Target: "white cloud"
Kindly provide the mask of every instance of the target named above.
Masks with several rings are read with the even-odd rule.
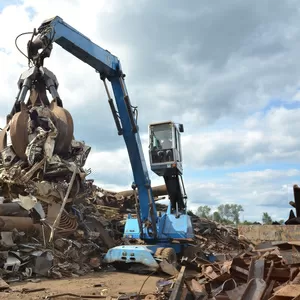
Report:
[[[127,189],[131,189],[131,185],[133,181],[133,175],[129,158],[128,152],[125,146],[116,150],[108,151],[102,151],[92,150],[87,160],[85,167],[87,168],[91,168],[93,174],[90,177],[94,175],[103,183],[109,184],[111,186],[115,186],[118,190],[122,186],[124,187],[127,183]],[[164,184],[163,178],[159,177],[154,173],[150,170],[150,164],[148,152],[148,136],[144,134],[141,137],[142,147],[145,159],[151,182],[152,186]]]
[[[130,169],[129,161],[127,153],[124,149],[120,149],[118,150],[112,151],[108,152],[108,151],[91,152],[89,156],[87,161],[87,165],[91,166],[94,172],[103,172],[107,174],[112,173],[113,175],[116,171],[122,173],[124,172],[127,173],[131,170]]]
[[[285,171],[277,170],[272,170],[226,173],[221,177],[216,178],[214,182],[199,180],[193,183],[187,184],[187,191],[189,198],[189,208],[195,211],[200,205],[209,205],[215,211],[218,205],[227,203],[236,204],[241,204],[244,209],[242,216],[249,221],[261,221],[262,212],[267,211],[275,220],[283,219],[287,220],[290,208],[289,201],[293,199],[293,184],[295,184],[296,179],[300,172],[300,170],[291,169],[286,171],[287,175],[285,177]]]
[[[217,130],[213,130],[183,136],[183,148],[185,161],[188,166],[192,166],[203,169],[208,168],[232,167],[236,166],[249,165],[257,163],[293,162],[300,159],[300,141],[298,137],[298,133],[300,129],[300,124],[299,117],[300,109],[286,109],[282,107],[272,109],[263,116],[261,114],[257,114],[246,119],[244,123],[237,124],[235,129],[222,128]]]
[[[273,181],[279,179],[298,176],[300,175],[300,170],[292,169],[288,170],[284,170],[284,171],[280,170],[266,169],[267,170],[257,171],[251,171],[242,173],[240,172],[231,173],[227,174],[234,179],[243,180],[243,181],[247,180],[248,182],[250,181],[253,183],[255,183],[263,181]]]
[[[27,61],[14,47],[14,38],[23,31],[30,31],[47,18],[58,15],[93,41],[119,57],[127,77],[126,81],[133,104],[139,105],[140,111],[139,120],[142,133],[147,131],[147,123],[169,119],[184,123],[187,132],[183,135],[183,151],[186,175],[198,168],[206,170],[228,168],[225,178],[210,179],[206,181],[198,179],[199,173],[188,176],[193,182],[187,180],[186,184],[193,207],[205,202],[215,207],[218,203],[236,202],[253,205],[272,204],[273,215],[277,217],[276,206],[280,206],[285,199],[285,184],[289,187],[299,174],[297,169],[278,171],[271,169],[255,172],[256,164],[296,162],[300,159],[300,145],[298,134],[300,128],[299,109],[274,108],[265,113],[261,112],[272,100],[280,98],[290,104],[299,100],[298,90],[300,70],[298,63],[299,47],[299,18],[297,10],[279,3],[270,15],[266,2],[259,0],[260,14],[254,9],[255,5],[235,1],[230,5],[215,5],[210,2],[199,5],[197,0],[188,7],[180,7],[183,3],[142,1],[138,7],[133,0],[127,1],[45,0],[41,1],[25,0],[23,4],[7,6],[0,13],[1,37],[0,41],[1,127],[4,123],[6,114],[10,111],[17,93],[17,80],[26,67]],[[86,166],[91,168],[100,185],[118,189],[129,187],[133,178],[124,141],[117,135],[102,84],[94,70],[65,51],[55,44],[51,57],[45,61],[45,66],[55,73],[60,84],[59,92],[65,106],[74,116],[76,137],[83,139],[93,147]],[[247,173],[233,172],[230,167],[250,165],[253,171]],[[145,157],[149,168],[147,141],[149,137],[142,136]],[[154,186],[164,181],[148,169]],[[19,39],[19,45],[24,51],[30,35]],[[259,212],[263,208],[259,207],[246,213],[244,218]],[[240,15],[244,15],[244,23],[240,24]],[[34,8],[34,16],[28,7]]]

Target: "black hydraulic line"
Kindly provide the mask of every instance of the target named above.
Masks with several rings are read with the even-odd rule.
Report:
[[[110,106],[110,108],[112,112],[113,117],[118,131],[118,135],[122,135],[123,134],[123,130],[122,130],[119,118],[114,104],[112,99],[110,99],[112,98],[108,99],[108,102]]]
[[[132,107],[130,103],[130,100],[126,90],[124,80],[122,76],[119,79],[119,80],[122,90],[124,96],[124,100],[128,114],[130,120],[132,131],[133,133],[137,133],[137,127],[134,118]]]
[[[113,117],[118,131],[118,135],[122,135],[123,133],[123,131],[121,125],[116,108],[115,107],[113,100],[110,95],[110,93],[105,80],[105,76],[101,74],[100,75],[100,79],[103,81],[106,92],[108,97],[108,101],[110,108],[112,112]]]
[[[131,104],[130,106],[129,96],[127,95],[123,97],[125,98],[124,99],[125,103],[128,113],[129,116],[132,129],[132,130],[135,134],[137,131],[137,129],[134,119]]]

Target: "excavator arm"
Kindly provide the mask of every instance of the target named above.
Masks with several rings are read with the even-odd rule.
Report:
[[[73,55],[96,70],[100,75],[100,77],[103,82],[108,96],[108,100],[119,135],[123,135],[126,144],[134,178],[133,188],[137,190],[139,200],[137,202],[139,225],[140,232],[151,232],[155,239],[157,232],[156,220],[157,222],[157,214],[149,176],[143,152],[138,128],[133,109],[128,95],[120,62],[116,56],[112,55],[109,51],[105,50],[94,43],[88,38],[66,23],[60,17],[56,17],[45,21],[34,33],[33,37],[27,44],[28,58],[36,68],[40,69],[43,65],[44,59],[50,56],[54,42]],[[106,78],[111,84],[115,99],[116,107],[110,95],[108,87],[106,83]],[[58,97],[54,90],[49,89],[53,97]],[[27,89],[25,79],[20,89]]]
[[[98,72],[108,78],[111,77],[118,77],[122,75],[121,65],[117,57],[111,54],[109,51],[105,50],[94,43],[88,38],[78,31],[63,21],[64,20],[58,16],[44,21],[34,34],[36,37],[28,42],[27,48],[28,50],[28,58],[38,63],[42,64],[43,59],[50,56],[54,42],[79,59],[93,68]]]

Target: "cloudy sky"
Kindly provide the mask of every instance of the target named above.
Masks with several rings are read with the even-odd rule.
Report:
[[[286,219],[289,212],[288,200],[292,200],[292,185],[298,183],[300,175],[300,117],[300,61],[300,9],[298,0],[269,1],[265,0],[245,1],[219,1],[139,0],[106,1],[98,0],[33,0],[17,1],[0,0],[0,85],[1,89],[0,106],[0,127],[4,125],[6,115],[10,110],[17,92],[17,81],[19,76],[27,67],[27,61],[15,48],[14,40],[18,34],[38,28],[42,21],[57,15],[102,47],[108,50],[119,58],[126,76],[126,82],[132,104],[139,106],[139,124],[147,162],[147,127],[149,123],[171,119],[185,124],[185,132],[183,136],[184,178],[189,198],[189,206],[194,210],[200,205],[209,205],[214,208],[221,203],[238,203],[243,205],[245,212],[241,215],[244,220],[261,220],[262,212],[268,211],[274,219]],[[132,175],[123,138],[118,136],[109,108],[103,86],[95,71],[55,44],[51,58],[45,62],[45,66],[55,73],[60,83],[59,92],[64,104],[74,117],[76,138],[92,145],[92,150],[87,165],[93,171],[91,176],[104,188],[119,190],[131,188]],[[25,50],[28,37],[18,39],[20,47]],[[162,184],[162,179],[151,174],[153,185]]]

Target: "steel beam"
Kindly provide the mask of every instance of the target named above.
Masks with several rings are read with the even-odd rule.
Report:
[[[183,288],[185,276],[185,271],[186,267],[184,266],[182,266],[180,271],[178,275],[173,289],[169,298],[169,300],[180,300],[183,292]]]

